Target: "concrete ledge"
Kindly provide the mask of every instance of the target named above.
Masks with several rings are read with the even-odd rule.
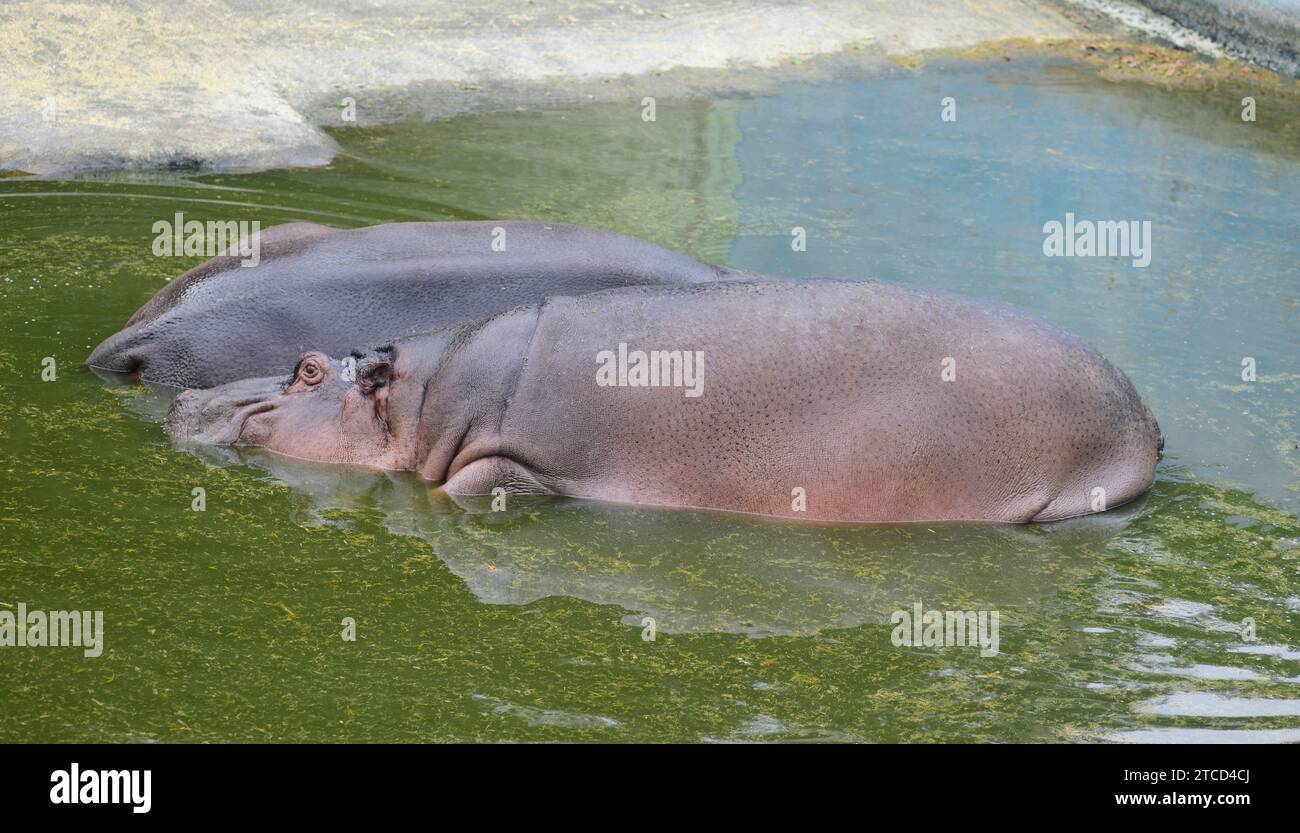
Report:
[[[405,110],[434,118],[464,110],[466,98],[480,108],[549,105],[539,93],[653,73],[690,70],[693,88],[732,85],[737,73],[856,47],[889,57],[937,48],[958,48],[1005,37],[1056,38],[1080,36],[1085,28],[1052,5],[1024,0],[929,0],[925,3],[841,0],[804,4],[742,0],[635,3],[547,0],[530,3],[397,0],[367,8],[342,0],[193,0],[179,5],[127,0],[111,4],[11,0],[0,7],[0,168],[53,176],[92,169],[243,170],[328,163],[338,149],[320,125],[339,124],[337,104],[346,95],[357,101],[358,123],[400,117]],[[400,91],[421,86],[441,90],[409,106]],[[366,111],[370,100],[384,104]]]

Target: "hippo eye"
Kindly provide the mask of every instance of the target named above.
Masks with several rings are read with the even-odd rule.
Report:
[[[318,361],[314,359],[307,359],[301,365],[299,371],[299,375],[302,381],[310,385],[318,384],[322,379],[324,375],[323,370]]]

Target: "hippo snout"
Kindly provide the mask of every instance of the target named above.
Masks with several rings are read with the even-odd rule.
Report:
[[[128,376],[138,376],[144,363],[144,351],[135,328],[128,328],[114,334],[99,344],[85,361],[83,365],[103,378],[113,380]]]
[[[190,389],[186,389],[176,396],[168,409],[164,419],[164,425],[169,435],[176,439],[180,439],[191,434],[199,408],[199,397],[196,391]]]
[[[175,397],[164,419],[164,426],[170,436],[177,442],[207,445],[233,445],[239,441],[247,419],[254,414],[263,413],[274,408],[276,398],[281,392],[281,383],[273,379],[251,379],[206,390],[186,389]]]

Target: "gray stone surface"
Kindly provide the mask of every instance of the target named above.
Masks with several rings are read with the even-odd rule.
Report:
[[[196,0],[168,5],[142,0],[107,3],[9,1],[0,5],[0,168],[50,175],[90,169],[246,169],[327,163],[337,148],[320,126],[341,122],[337,105],[346,95],[356,99],[358,123],[392,118],[407,110],[432,118],[476,108],[546,106],[553,101],[590,96],[589,86],[661,73],[687,73],[692,86],[730,83],[738,73],[853,48],[888,57],[934,48],[967,46],[1002,37],[1070,37],[1080,29],[1055,6],[1030,0],[929,0],[923,3],[850,0],[798,3],[764,0],[625,2],[539,0],[530,3],[397,0],[367,3],[338,0]],[[400,92],[422,89],[417,102]]]

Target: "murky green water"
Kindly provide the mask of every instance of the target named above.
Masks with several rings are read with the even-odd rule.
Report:
[[[659,104],[657,122],[642,123],[638,106],[502,115],[338,133],[347,154],[329,169],[202,177],[0,182],[0,439],[0,605],[105,610],[105,650],[97,660],[70,648],[0,648],[0,741],[849,739],[864,740],[1300,739],[1300,434],[1298,427],[1300,149],[1279,145],[1266,123],[1242,124],[1231,101],[1104,85],[1068,66],[1016,64],[943,66],[883,79],[850,78],[758,99]],[[406,219],[541,218],[596,225],[774,276],[869,276],[947,288],[1022,305],[1083,334],[1133,377],[1162,423],[1168,443],[1156,486],[1144,501],[1100,517],[1043,526],[832,527],[557,501],[520,502],[505,513],[470,513],[441,501],[416,479],[294,465],[262,456],[200,458],[172,450],[152,417],[161,404],[143,389],[109,387],[76,365],[150,294],[195,261],[153,258],[151,225],[181,209],[194,219],[311,220],[345,226]],[[1120,259],[1044,259],[1041,225],[1070,211],[1082,218],[1152,220],[1154,259],[1144,271]],[[891,610],[925,608],[999,610],[1001,653],[891,645]],[[957,98],[958,122],[939,121],[939,98]],[[791,227],[808,229],[808,251],[790,251]],[[58,381],[39,381],[44,356],[58,359]],[[1256,358],[1258,382],[1241,381],[1242,357]],[[340,639],[344,616],[356,619],[358,641]],[[190,511],[194,487],[206,489],[207,511]],[[657,620],[657,640],[642,640],[644,616]]]

